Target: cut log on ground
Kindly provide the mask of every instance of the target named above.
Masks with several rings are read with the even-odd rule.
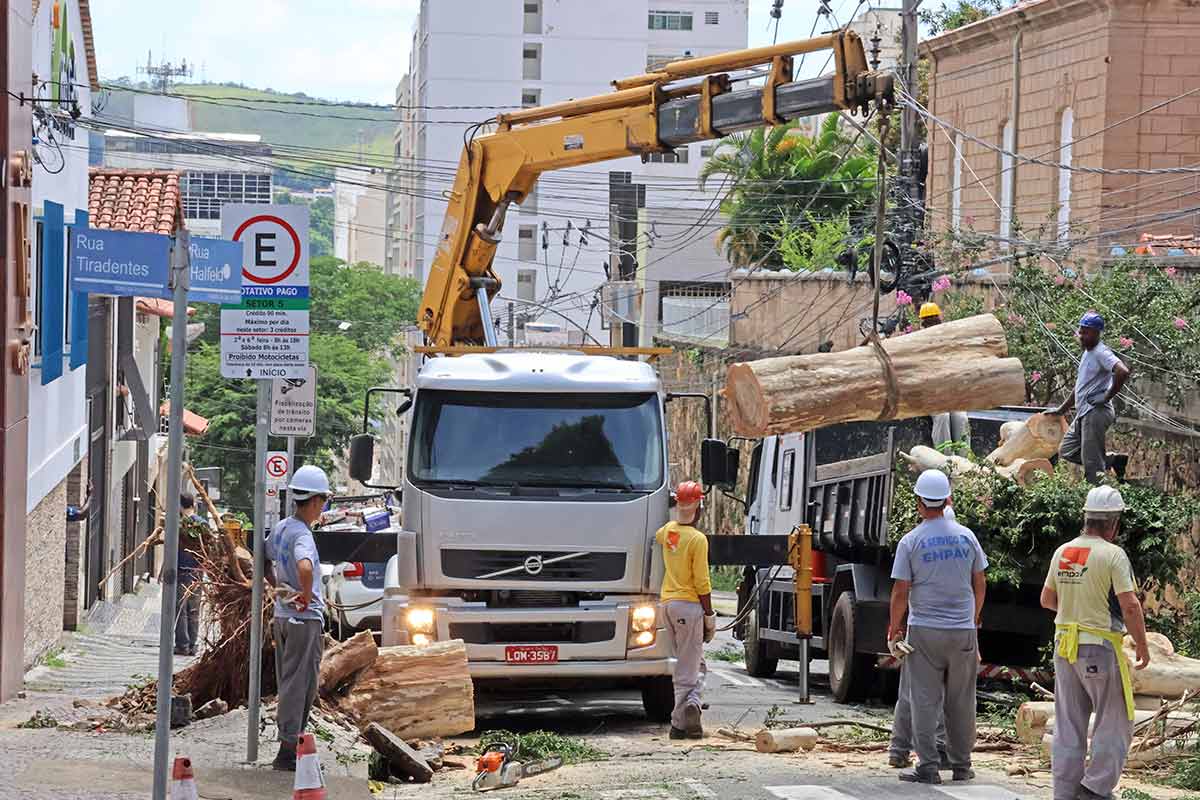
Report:
[[[325,694],[331,693],[351,676],[374,663],[378,654],[378,650],[372,631],[360,631],[349,639],[326,650],[321,661],[319,684],[320,691]]]
[[[755,737],[755,747],[758,752],[767,753],[793,752],[802,749],[806,751],[814,749],[817,743],[819,735],[816,730],[806,727],[779,729],[772,730],[768,729],[760,730]]]
[[[394,646],[379,649],[375,662],[360,672],[347,696],[337,702],[339,707],[357,719],[362,728],[375,721],[401,738],[419,738],[459,735],[475,728],[473,685],[469,674],[465,646],[461,640],[450,640],[423,646]]]
[[[1194,740],[1168,740],[1143,749],[1132,747],[1126,761],[1126,766],[1134,766],[1150,764],[1158,761],[1173,760],[1194,752],[1196,744]],[[1042,751],[1048,758],[1052,758],[1053,740],[1053,734],[1046,734],[1042,740]],[[1089,750],[1093,747],[1090,737],[1087,744]]]
[[[417,783],[427,783],[432,780],[433,770],[423,757],[393,733],[377,723],[372,723],[367,726],[364,735],[373,748],[383,756],[388,762],[392,773],[398,777],[402,777]]]
[[[1052,735],[1055,729],[1054,702],[1025,702],[1018,710],[1015,721],[1018,738],[1026,744],[1037,744],[1048,734]],[[1200,715],[1186,712],[1175,712],[1168,715],[1162,720],[1149,723],[1157,715],[1157,711],[1136,710],[1134,719],[1135,731],[1140,735],[1155,732],[1164,732],[1169,735],[1191,730],[1200,722]],[[1094,716],[1089,723],[1089,734],[1094,721]]]
[[[1157,633],[1147,633],[1151,662],[1144,670],[1131,670],[1134,693],[1138,695],[1150,695],[1172,700],[1178,699],[1186,691],[1200,690],[1200,661],[1177,654],[1169,638]],[[1127,636],[1125,640],[1125,652],[1131,664],[1136,663],[1132,639]]]
[[[1001,445],[988,456],[988,460],[1003,466],[1008,466],[1018,459],[1049,459],[1058,453],[1059,446],[1069,426],[1064,416],[1039,413],[1033,415],[1023,422],[1018,422],[1003,439]],[[1006,423],[1002,428],[1008,426],[1013,423]]]
[[[989,313],[940,325],[883,341],[878,350],[874,344],[838,352],[773,358],[734,364],[728,370],[725,393],[736,433],[753,437],[809,430],[841,422],[917,417],[953,411],[984,409],[1023,402],[1025,395],[1024,371],[1019,360],[1007,357],[1005,334],[998,320]]]

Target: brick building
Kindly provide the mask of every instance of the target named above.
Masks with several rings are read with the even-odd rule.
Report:
[[[1200,175],[1103,175],[1028,163],[1016,163],[997,148],[1072,166],[1110,169],[1179,167],[1194,164],[1200,130],[1200,94],[1181,98],[1127,122],[1120,121],[1200,86],[1200,7],[1186,0],[1028,0],[987,19],[924,41],[920,50],[929,63],[929,111],[958,129],[958,133],[930,123],[928,201],[930,223],[936,232],[956,228],[1009,238],[1019,232],[1024,239],[1071,239],[1083,252],[1107,251],[1112,244],[1136,245],[1141,232],[1197,233],[1200,217],[1188,210],[1200,207]],[[991,148],[969,140],[962,131],[991,143]]]

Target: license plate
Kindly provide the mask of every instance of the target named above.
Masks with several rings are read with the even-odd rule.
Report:
[[[509,646],[505,648],[506,662],[512,664],[552,664],[558,662],[558,646]]]

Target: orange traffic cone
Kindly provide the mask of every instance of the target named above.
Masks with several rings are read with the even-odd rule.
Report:
[[[198,790],[195,781],[190,759],[181,756],[175,758],[172,770],[172,780],[170,792],[170,800],[199,800]]]
[[[302,734],[299,738],[297,745],[297,760],[294,783],[293,800],[326,800],[326,792],[323,776],[316,750],[314,736],[310,734]]]

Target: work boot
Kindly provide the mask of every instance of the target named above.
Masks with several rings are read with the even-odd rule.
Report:
[[[272,769],[276,771],[295,771],[297,760],[295,745],[281,742],[279,750],[272,763]]]
[[[1079,787],[1075,796],[1076,800],[1113,800],[1113,794],[1103,795],[1094,792],[1081,784]]]
[[[975,778],[975,772],[970,767],[961,767],[957,768],[953,768],[952,780],[956,782],[969,781]]]
[[[928,784],[941,784],[942,780],[936,767],[930,766],[923,766],[912,770],[908,770],[898,774],[899,780],[906,782]]]
[[[677,728],[673,724],[670,728],[669,738],[672,740],[683,740],[688,738],[688,734],[685,730]]]
[[[1106,453],[1105,464],[1107,469],[1112,469],[1119,481],[1124,481],[1127,465],[1130,458],[1128,454],[1120,453]]]
[[[701,720],[701,710],[699,706],[694,704],[689,703],[685,708],[685,730],[689,738],[696,739],[704,738]]]
[[[888,757],[888,763],[891,768],[902,769],[911,766],[911,759],[909,755],[897,753],[890,753]]]

